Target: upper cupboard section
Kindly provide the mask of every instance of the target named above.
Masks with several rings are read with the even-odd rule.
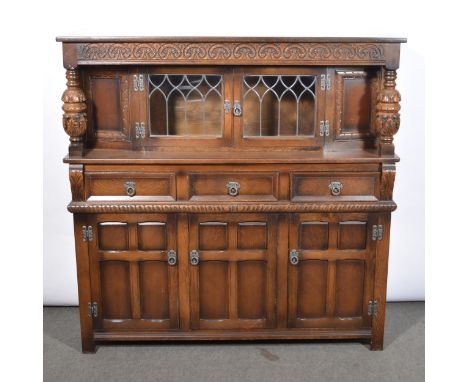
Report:
[[[373,112],[376,94],[380,87],[380,71],[372,68],[345,68],[269,67],[265,68],[249,67],[158,67],[119,69],[88,69],[83,77],[87,96],[89,126],[87,137],[88,145],[105,148],[150,149],[160,147],[190,147],[195,149],[209,147],[291,148],[298,147],[316,149],[328,144],[332,146],[337,143],[363,145],[370,147],[374,145]]]

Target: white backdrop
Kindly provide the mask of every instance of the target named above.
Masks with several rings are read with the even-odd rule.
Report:
[[[248,9],[248,20],[259,20],[254,23],[246,21],[242,23],[239,17],[228,17],[226,12],[233,11],[230,3],[202,1],[193,1],[169,10],[170,5],[151,2],[133,1],[128,12],[118,11],[128,8],[128,1],[114,1],[111,11],[109,6],[95,1],[82,0],[80,6],[66,12],[56,8],[53,20],[42,26],[46,38],[43,45],[44,73],[44,227],[43,236],[44,272],[43,293],[45,305],[74,305],[78,302],[72,221],[72,215],[65,210],[71,198],[67,166],[61,162],[68,149],[68,138],[61,126],[61,105],[60,98],[65,86],[64,70],[62,66],[61,45],[55,42],[56,35],[141,35],[300,36],[361,36],[408,37],[408,43],[402,46],[400,68],[398,72],[397,87],[402,94],[401,126],[395,140],[397,154],[402,158],[398,165],[394,196],[399,208],[393,213],[388,285],[388,299],[392,301],[415,300],[424,300],[424,73],[424,36],[410,17],[413,12],[404,12],[397,7],[381,7],[386,17],[376,17],[376,3],[369,0],[367,7],[361,4],[355,17],[351,17],[351,10],[344,6],[345,13],[333,12],[333,17],[318,18],[319,9],[314,8],[314,3],[299,2],[300,7],[294,7],[294,1],[289,1],[286,7],[279,12],[273,3],[237,1],[240,10]]]

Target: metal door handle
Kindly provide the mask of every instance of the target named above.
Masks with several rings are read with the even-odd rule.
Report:
[[[190,263],[195,266],[199,264],[199,254],[197,250],[192,250],[190,253]]]
[[[292,249],[289,254],[289,260],[292,266],[293,265],[297,265],[299,261],[299,252],[297,250],[293,249]]]
[[[128,196],[133,197],[136,193],[136,183],[132,181],[130,181],[124,183],[125,190]]]
[[[177,261],[177,254],[175,250],[171,249],[172,250],[169,250],[167,254],[168,258],[167,260],[169,265],[174,266],[172,265],[176,265]]]

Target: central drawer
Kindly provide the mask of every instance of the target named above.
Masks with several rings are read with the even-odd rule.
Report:
[[[278,201],[278,174],[274,172],[221,172],[223,173],[210,172],[209,174],[205,173],[189,173],[189,200],[200,201]]]

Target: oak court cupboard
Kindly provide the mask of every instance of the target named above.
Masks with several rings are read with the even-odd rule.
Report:
[[[63,128],[70,137],[69,154],[64,160],[69,166],[72,200],[67,209],[73,214],[79,294],[82,352],[94,352],[97,344],[111,341],[297,339],[353,339],[370,343],[371,350],[381,350],[383,346],[391,211],[397,208],[392,196],[397,158],[392,140],[399,127],[400,94],[396,89],[396,71],[399,67],[400,38],[321,38],[57,37],[62,44],[67,83],[63,96]]]

